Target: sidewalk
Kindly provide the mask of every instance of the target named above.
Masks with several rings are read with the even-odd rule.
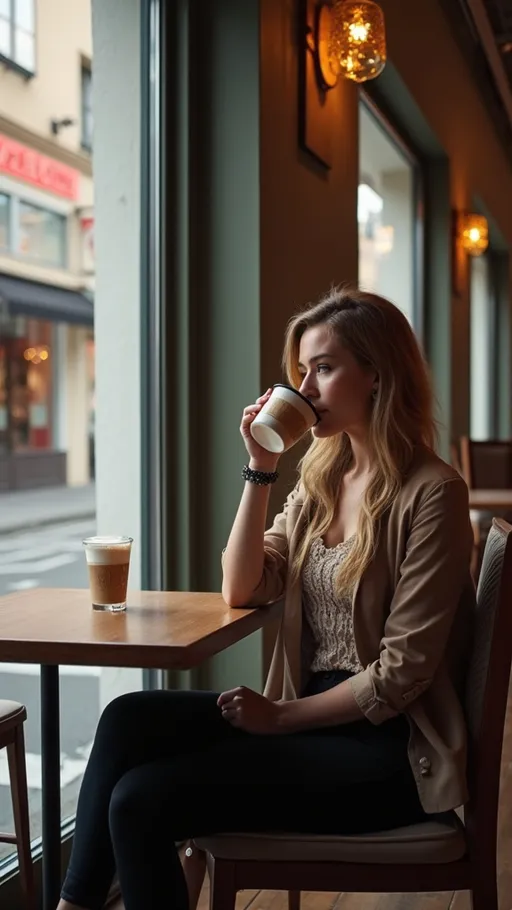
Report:
[[[67,487],[63,486],[0,493],[0,535],[17,532],[25,529],[74,520],[95,518],[95,483],[78,487]]]

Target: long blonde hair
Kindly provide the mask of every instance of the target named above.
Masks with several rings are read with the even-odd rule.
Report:
[[[428,367],[415,336],[405,316],[396,306],[382,297],[353,288],[335,288],[317,303],[294,316],[288,324],[283,355],[283,368],[291,385],[298,388],[303,380],[298,369],[300,340],[305,331],[313,326],[326,325],[363,367],[378,374],[377,394],[372,404],[369,428],[369,443],[375,458],[375,463],[362,504],[355,541],[340,566],[335,586],[340,594],[351,590],[369,564],[375,551],[379,520],[395,499],[412,459],[415,448],[419,446],[434,448],[438,436],[433,415],[433,396]],[[299,465],[300,479],[305,489],[308,524],[297,548],[291,569],[292,578],[298,579],[313,539],[325,534],[334,519],[342,478],[352,464],[352,451],[349,437],[342,433],[328,438],[314,439]]]

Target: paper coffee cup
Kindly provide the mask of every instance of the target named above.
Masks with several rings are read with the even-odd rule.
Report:
[[[273,390],[269,399],[251,424],[250,431],[255,441],[269,452],[280,454],[292,447],[307,431],[317,424],[320,418],[318,413],[310,401],[297,390],[290,386],[280,383],[273,385]]]

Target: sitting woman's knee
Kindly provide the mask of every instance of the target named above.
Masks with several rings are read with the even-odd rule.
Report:
[[[130,731],[132,732],[137,725],[134,715],[136,707],[136,696],[140,693],[127,693],[116,698],[106,705],[101,714],[96,731],[96,742],[100,742],[105,741],[110,742],[114,741],[118,742],[122,741],[124,735]]]

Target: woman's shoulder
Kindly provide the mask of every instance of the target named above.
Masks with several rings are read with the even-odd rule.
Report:
[[[458,487],[467,490],[466,482],[460,473],[432,450],[426,447],[416,447],[409,468],[404,476],[401,493],[402,497],[406,497],[425,494],[441,485],[449,485],[453,483]]]

